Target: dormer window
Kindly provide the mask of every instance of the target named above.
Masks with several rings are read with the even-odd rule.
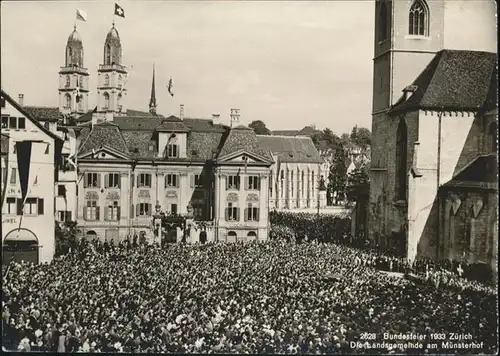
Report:
[[[176,144],[168,144],[167,147],[167,158],[177,158],[179,153],[178,145]]]

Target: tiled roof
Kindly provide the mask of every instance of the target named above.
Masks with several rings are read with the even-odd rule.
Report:
[[[157,151],[156,142],[153,138],[153,131],[146,131],[142,130],[138,131],[127,130],[123,130],[122,135],[124,139],[131,156],[135,158],[153,158],[157,156]]]
[[[27,112],[34,118],[39,121],[57,121],[63,118],[63,116],[60,112],[58,107],[50,107],[28,106],[23,106],[23,109]]]
[[[301,135],[311,136],[315,134],[316,133],[321,132],[315,128],[311,126],[306,126],[301,130],[300,130],[298,134]]]
[[[79,123],[90,122],[92,119],[93,113],[97,111],[97,107],[96,107],[92,110],[91,110],[77,118],[76,119],[75,121]]]
[[[126,116],[133,117],[153,117],[156,115],[154,115],[149,112],[141,111],[137,110],[127,109],[126,114]]]
[[[189,132],[189,130],[183,122],[183,121],[178,118],[174,116],[170,116],[170,117],[163,119],[161,123],[155,129],[155,130],[160,132],[164,131],[171,132]]]
[[[295,136],[299,134],[299,130],[273,130],[275,131],[271,131],[272,136],[273,135],[282,136]]]
[[[261,145],[257,138],[256,134],[254,133],[253,129],[243,126],[239,126],[234,128],[231,128],[220,152],[219,157],[222,157],[236,152],[242,150],[261,156],[272,161],[273,159],[269,151],[261,147]]]
[[[224,132],[227,127],[227,126],[220,124],[214,123],[212,119],[192,118],[184,118],[183,123],[192,131],[205,131],[203,132],[211,131]]]
[[[257,135],[258,142],[262,148],[273,153],[274,154],[279,155],[281,162],[286,162],[321,163],[322,161],[319,153],[312,142],[311,138],[307,137],[300,137]]]
[[[0,153],[3,155],[8,154],[9,150],[9,136],[5,134],[1,134],[0,139]]]
[[[82,154],[90,151],[99,149],[104,146],[111,147],[116,150],[123,153],[128,154],[129,151],[122,135],[117,124],[106,122],[102,122],[82,129],[81,136],[81,146],[79,151]]]
[[[221,142],[223,136],[223,132],[210,131],[210,132],[193,131],[188,134],[188,143],[187,156],[192,160],[202,160],[204,161],[213,159],[218,152],[218,149]]]
[[[121,130],[146,131],[154,131],[156,127],[160,125],[163,120],[163,117],[153,116],[148,117],[144,117],[140,118],[136,117],[115,117],[114,122],[119,126]]]
[[[474,111],[482,107],[492,95],[496,95],[496,84],[492,83],[493,78],[496,74],[497,54],[493,53],[473,51],[443,50],[438,53],[412,84],[417,88],[406,101],[403,96],[392,108],[390,112],[413,109],[429,109],[469,110]]]
[[[482,155],[477,157],[470,163],[451,180],[453,182],[461,181],[468,182],[486,182],[491,183],[498,182],[498,169],[497,154],[490,154],[488,155]]]

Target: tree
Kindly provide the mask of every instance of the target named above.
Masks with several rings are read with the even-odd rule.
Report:
[[[329,192],[334,198],[334,204],[338,205],[339,201],[344,197],[347,175],[346,151],[340,142],[334,147],[330,165],[330,170],[328,178],[328,186],[327,188]]]
[[[69,252],[70,247],[74,249],[76,246],[80,232],[75,221],[68,221],[66,222],[56,222],[55,227],[55,255],[58,256]]]
[[[351,133],[350,138],[351,142],[363,150],[366,150],[371,144],[371,133],[369,129],[362,127],[360,127],[354,126]]]
[[[270,130],[266,127],[266,125],[263,121],[259,120],[253,120],[248,126],[253,129],[256,134],[263,135],[269,135],[271,134]]]
[[[351,202],[358,201],[361,196],[366,195],[368,190],[369,184],[369,165],[365,164],[351,171],[347,178],[347,200]]]

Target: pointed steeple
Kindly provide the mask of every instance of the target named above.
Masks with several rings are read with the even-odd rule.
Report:
[[[155,67],[153,63],[153,69],[152,84],[150,101],[149,106],[149,110],[151,114],[156,115],[156,110],[157,104],[156,104],[155,85]]]

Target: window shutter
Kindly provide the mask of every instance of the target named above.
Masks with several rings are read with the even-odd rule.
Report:
[[[23,200],[20,198],[18,198],[17,201],[17,215],[23,215]]]
[[[195,176],[197,175],[193,174],[190,177],[190,187],[193,188],[194,188],[195,182]]]
[[[103,187],[108,188],[109,188],[110,184],[110,178],[111,174],[105,174],[105,180],[104,184],[105,186]]]
[[[72,221],[72,212],[70,211],[66,211],[66,221]]]
[[[226,190],[230,189],[229,188],[229,179],[230,177],[229,176],[225,176],[226,184]]]
[[[240,208],[236,208],[236,220],[239,221],[240,219]]]
[[[260,208],[256,208],[256,214],[255,219],[256,221],[260,221]]]
[[[133,217],[134,215],[134,206],[132,203],[130,206],[130,217]]]
[[[133,172],[131,175],[131,187],[134,187],[135,183],[135,175]]]
[[[118,205],[117,210],[117,220],[120,220],[121,216],[120,215],[120,209],[121,209]]]
[[[166,174],[165,176],[164,185],[166,189],[168,186],[168,174]]]
[[[84,188],[87,188],[88,186],[88,174],[86,173],[84,173]]]
[[[140,214],[140,203],[136,204],[136,216],[139,216]]]
[[[225,220],[228,221],[229,219],[229,208],[225,208]]]
[[[97,181],[96,179],[97,183],[97,188],[100,188],[101,186],[101,175],[99,174],[97,174]]]
[[[116,176],[118,177],[117,182],[118,183],[117,186],[119,188],[121,188],[121,173],[120,173]]]
[[[150,187],[152,186],[152,176],[151,174],[147,174],[147,186]]]
[[[249,178],[250,177],[246,176],[244,178],[244,189],[247,190],[249,189]]]
[[[259,190],[261,189],[261,177],[259,177],[261,176],[257,177],[257,184],[256,189]]]
[[[249,210],[250,209],[246,208],[244,210],[244,221],[248,221],[249,219],[248,212],[249,214]]]
[[[44,200],[43,198],[39,198],[38,201],[38,215],[43,215],[44,213]]]
[[[105,206],[104,209],[104,220],[107,220],[105,221],[109,220],[109,207]]]
[[[86,220],[87,220],[87,208],[85,205],[83,208],[83,219]]]
[[[148,215],[151,216],[152,214],[152,205],[150,202],[148,205]]]
[[[100,220],[100,207],[98,207],[100,206],[96,207],[96,220]]]

